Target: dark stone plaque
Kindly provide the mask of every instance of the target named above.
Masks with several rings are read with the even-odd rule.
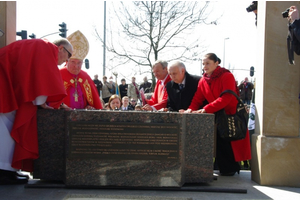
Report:
[[[185,183],[192,183],[211,182],[213,178],[213,150],[214,114],[191,114],[148,112],[138,112],[130,111],[126,112],[74,110],[70,111],[58,110],[45,110],[41,109],[37,111],[38,125],[39,147],[40,157],[35,161],[34,178],[63,181],[68,186],[92,186],[150,187],[180,187]],[[118,154],[114,155],[110,152],[103,154],[106,158],[90,153],[92,148],[99,149],[107,149]],[[99,143],[103,145],[109,144],[112,146],[92,146],[98,143],[101,137],[109,139],[114,143]],[[138,154],[136,160],[131,160],[135,155],[130,152],[138,149],[144,151]],[[177,151],[177,153],[168,151],[169,155],[158,155],[162,150]],[[100,127],[102,133],[108,132],[110,134],[92,134],[99,131]],[[145,149],[148,157],[143,155]],[[119,151],[125,148],[125,152]],[[79,150],[79,154],[74,152]],[[152,155],[149,153],[157,153]]]
[[[166,124],[158,123],[120,123],[116,122],[112,123],[79,121],[69,123],[70,138],[69,142],[69,158],[79,158],[83,159],[88,158],[95,159],[116,160],[114,159],[129,160],[179,160],[179,125],[175,123]]]

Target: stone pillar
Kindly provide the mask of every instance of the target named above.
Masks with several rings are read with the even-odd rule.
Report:
[[[256,82],[256,97],[255,102],[256,106],[255,133],[252,137],[252,160],[251,164],[252,174],[252,180],[262,185],[283,186],[300,187],[300,161],[299,157],[300,153],[299,120],[299,95],[300,57],[295,54],[295,65],[288,65],[287,44],[286,40],[288,29],[287,24],[287,20],[282,17],[281,13],[289,7],[295,5],[300,9],[300,2],[258,1],[258,17],[257,30],[258,36],[257,51]],[[245,35],[245,39],[250,36]]]
[[[16,1],[0,1],[0,28],[4,34],[1,38],[0,36],[0,48],[5,46],[15,41],[16,39]]]

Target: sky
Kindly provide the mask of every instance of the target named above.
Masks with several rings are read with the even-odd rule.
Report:
[[[55,0],[50,1],[30,0],[23,1],[19,0],[17,3],[17,31],[27,30],[28,35],[34,34],[39,38],[52,33],[59,32],[59,24],[66,22],[68,31],[67,35],[79,30],[87,37],[90,47],[90,51],[86,58],[90,60],[90,69],[81,68],[85,71],[93,78],[95,74],[99,75],[100,81],[103,74],[103,48],[101,42],[96,38],[94,29],[96,27],[99,33],[103,37],[103,12],[104,2],[97,0],[74,1],[64,0],[59,1]],[[207,45],[206,53],[212,52],[217,54],[222,61],[221,66],[227,68],[231,69],[238,82],[242,81],[245,77],[249,77],[250,80],[254,80],[255,75],[250,79],[249,72],[250,67],[256,65],[256,37],[255,14],[246,12],[246,8],[250,5],[252,1],[220,1],[210,3],[213,4],[213,12],[211,15],[212,19],[216,16],[223,15],[218,21],[217,25],[199,25],[195,31],[199,32]],[[116,70],[119,72],[118,83],[120,83],[120,79],[124,77],[127,83],[131,81],[132,73],[127,66],[121,66]],[[200,61],[190,63],[185,63],[187,70],[190,74],[200,75],[201,67]],[[60,38],[59,33],[43,37],[51,41]],[[138,83],[141,82],[144,76],[151,78],[151,74],[137,74],[136,77]],[[105,76],[111,76],[113,72],[106,68]],[[18,35],[17,40],[21,39]],[[224,61],[224,54],[225,56],[225,64]]]

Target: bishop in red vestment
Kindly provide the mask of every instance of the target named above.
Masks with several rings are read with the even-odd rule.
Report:
[[[77,75],[70,73],[67,66],[59,70],[62,76],[65,88],[68,95],[64,98],[63,103],[67,105],[67,106],[71,108],[82,109],[89,108],[102,109],[102,106],[97,90],[93,81],[87,73],[81,70]],[[68,61],[72,63],[72,60]],[[71,65],[69,62],[67,65]]]
[[[65,89],[68,95],[63,99],[63,103],[61,107],[67,109],[102,109],[102,106],[97,90],[93,81],[87,73],[81,70],[82,65],[84,59],[88,53],[89,49],[89,44],[86,38],[80,31],[76,31],[67,38],[73,46],[74,48],[73,54],[67,63],[66,67],[60,69],[61,76],[62,76]]]
[[[1,148],[0,161],[0,184],[14,184],[19,183],[15,174],[7,172],[15,172],[17,168],[27,171],[33,171],[33,160],[38,158],[37,122],[36,118],[37,104],[45,108],[49,108],[44,102],[61,101],[66,95],[62,79],[57,66],[68,60],[70,54],[73,50],[72,45],[65,39],[61,39],[51,43],[45,40],[35,39],[18,41],[0,49],[0,127],[0,135],[1,139],[0,144]],[[10,121],[6,121],[8,115],[10,115]]]

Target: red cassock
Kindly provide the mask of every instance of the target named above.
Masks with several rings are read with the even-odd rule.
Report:
[[[95,84],[88,74],[85,72],[81,70],[77,77],[78,83],[80,86],[83,93],[85,108],[88,104],[89,105],[97,109],[102,109],[102,106],[99,95],[95,86]],[[70,90],[71,86],[75,87],[74,83],[75,84],[73,75],[68,71],[66,67],[62,68],[60,71],[64,84],[65,89],[68,95],[68,96],[63,99],[63,101],[66,105],[70,107],[70,97],[73,97],[73,94],[70,94]]]
[[[162,108],[166,108],[167,104],[168,96],[166,88],[166,84],[170,81],[172,80],[168,74],[167,77],[165,81],[164,80],[164,85],[161,84],[162,81],[160,80],[157,81],[154,92],[150,100],[146,100],[149,105],[155,107],[156,110],[158,110]]]
[[[207,84],[206,80],[203,78],[201,78],[198,84],[198,88],[194,96],[191,105],[188,107],[193,110],[198,110],[202,104],[205,99],[210,103],[204,107],[207,113],[214,113],[224,108],[226,113],[230,115],[235,114],[236,110],[237,100],[232,94],[226,93],[220,97],[221,92],[225,90],[231,90],[236,91],[236,88],[234,76],[230,72],[226,72],[218,78],[211,82],[211,85]],[[251,151],[250,146],[249,131],[247,130],[246,138],[241,140],[233,141],[231,143],[235,159],[235,161],[242,161],[251,159]]]
[[[66,93],[64,88],[62,79],[57,66],[58,62],[58,47],[46,40],[36,39],[18,41],[0,49],[0,113],[5,113],[17,110],[13,127],[11,133],[12,138],[15,140],[15,147],[12,165],[13,168],[29,171],[33,171],[33,159],[38,159],[37,121],[36,116],[37,106],[34,106],[32,102],[39,96],[43,95],[48,97],[46,102],[59,101],[65,97]]]

